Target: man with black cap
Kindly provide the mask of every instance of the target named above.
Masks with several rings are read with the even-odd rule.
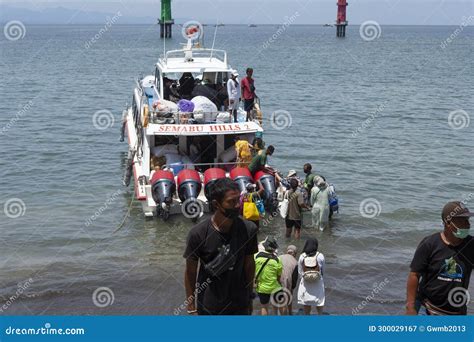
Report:
[[[272,305],[278,302],[277,297],[282,288],[279,281],[282,273],[282,264],[275,251],[278,249],[278,244],[275,238],[267,236],[263,244],[265,251],[260,252],[255,255],[255,263],[256,277],[255,275],[256,290],[262,306],[261,311],[261,315],[268,315],[268,305],[271,301]],[[277,309],[274,305],[274,312],[277,313]]]
[[[474,215],[462,202],[448,202],[442,210],[442,218],[444,226],[444,230],[424,238],[418,246],[410,266],[411,270],[407,282],[407,293],[406,314],[417,315],[422,305],[427,315],[465,315],[467,311],[467,304],[470,298],[468,288],[474,260],[474,239],[469,234],[470,224],[468,219]]]

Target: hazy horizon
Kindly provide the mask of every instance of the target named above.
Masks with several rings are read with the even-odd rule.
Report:
[[[261,0],[257,1],[247,0],[212,0],[204,2],[207,6],[200,6],[193,0],[173,0],[172,5],[173,17],[177,23],[192,19],[208,24],[219,22],[231,25],[244,25],[248,24],[271,25],[283,23],[286,18],[297,15],[294,25],[315,25],[335,22],[337,8],[335,0]],[[4,0],[0,3],[0,22],[19,20],[27,24],[72,24],[103,23],[106,17],[121,12],[120,24],[146,24],[155,23],[160,14],[160,1],[156,0],[124,1],[106,0],[97,1],[87,0],[81,2],[73,0],[24,2],[20,1]],[[460,25],[465,19],[474,14],[474,2],[463,0],[403,0],[354,0],[349,2],[347,17],[350,25],[358,25],[368,20],[373,20],[382,25],[424,25],[431,26]]]

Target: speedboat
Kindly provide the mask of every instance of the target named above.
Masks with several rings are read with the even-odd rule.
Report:
[[[133,93],[131,105],[123,112],[122,139],[126,136],[128,141],[128,155],[123,180],[124,185],[128,186],[133,182],[134,196],[141,204],[145,217],[159,217],[165,220],[171,215],[183,215],[194,220],[210,210],[209,193],[212,186],[218,178],[229,177],[239,184],[240,189],[244,190],[247,183],[260,181],[266,187],[265,191],[272,197],[275,192],[275,181],[271,175],[261,172],[253,177],[247,167],[237,167],[234,143],[235,138],[244,139],[252,143],[256,136],[260,137],[263,133],[261,114],[258,119],[246,121],[246,113],[240,108],[236,121],[227,109],[225,101],[221,103],[205,92],[212,94],[219,93],[225,85],[234,70],[229,63],[226,51],[212,48],[204,48],[202,40],[202,25],[196,24],[191,27],[183,27],[183,34],[187,40],[182,49],[166,51],[157,61],[153,74],[145,76],[137,80]],[[203,95],[196,96],[196,90]],[[256,104],[256,110],[260,110]]]

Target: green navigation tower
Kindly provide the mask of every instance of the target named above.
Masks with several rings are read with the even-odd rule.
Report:
[[[174,24],[174,20],[172,19],[171,8],[171,0],[161,0],[161,15],[159,20],[160,28],[160,37],[163,38],[171,38],[172,34],[172,25]]]

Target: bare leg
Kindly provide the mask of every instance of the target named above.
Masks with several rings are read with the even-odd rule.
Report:
[[[290,238],[291,237],[292,229],[293,228],[286,228],[286,235],[285,233],[286,238]]]
[[[268,304],[262,304],[261,313],[262,316],[264,316],[268,315]]]
[[[300,238],[301,233],[301,229],[296,229],[295,227],[295,239],[299,240]]]
[[[323,310],[324,306],[317,306],[317,309],[318,315],[322,315],[323,314]]]
[[[311,306],[309,305],[304,305],[304,314],[306,315],[310,315],[311,313]]]

